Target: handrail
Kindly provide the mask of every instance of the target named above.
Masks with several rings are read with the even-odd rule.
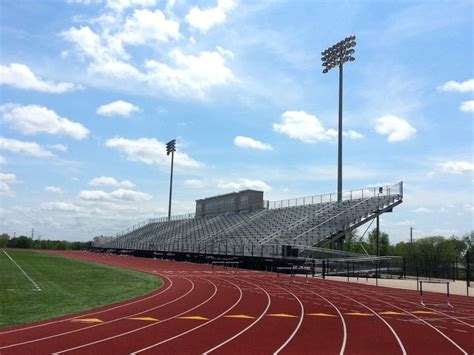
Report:
[[[399,183],[391,185],[375,186],[366,188],[344,191],[342,193],[342,201],[357,199],[367,197],[372,197],[388,195],[394,195],[398,194],[403,197],[403,182],[399,182]],[[308,205],[324,203],[325,202],[336,202],[338,194],[336,193],[327,193],[318,195],[302,197],[291,199],[268,202],[268,209],[274,209]]]
[[[370,198],[370,197],[359,202],[354,205],[350,206],[350,207],[345,209],[341,212],[329,218],[317,225],[309,229],[304,232],[293,238],[291,239],[295,240],[306,234],[315,229],[320,227],[321,225],[325,224],[329,221],[345,213],[349,210],[363,203],[367,202]]]
[[[295,240],[299,238],[309,232],[321,226],[352,209],[360,205],[361,204],[369,201],[371,197],[367,198],[366,198],[359,202],[345,209],[339,213],[329,218],[317,225],[309,229],[295,237],[291,240]],[[388,195],[389,198],[392,195]]]

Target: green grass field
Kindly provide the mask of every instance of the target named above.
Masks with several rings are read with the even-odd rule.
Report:
[[[39,287],[42,291],[37,291],[32,283],[7,256],[4,252],[0,249],[0,328],[56,317],[90,309],[146,294],[162,287],[163,281],[155,276],[130,270],[104,265],[70,259],[45,253],[12,250],[4,249],[13,259]]]

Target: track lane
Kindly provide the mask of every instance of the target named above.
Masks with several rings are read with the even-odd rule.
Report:
[[[392,315],[382,315],[387,323],[390,323],[400,337],[407,348],[409,353],[416,353],[420,351],[420,344],[430,344],[431,353],[447,354],[456,353],[466,354],[465,350],[449,337],[437,328],[431,325],[415,314],[393,303],[387,302],[381,299],[387,296],[379,293],[375,296],[369,296],[367,290],[357,290],[351,289],[351,297],[358,298],[367,303],[371,299],[377,313],[383,313],[388,311],[392,312],[396,311],[401,312],[405,315],[403,316],[398,315],[398,319]],[[335,294],[348,293],[344,286],[335,284],[326,285],[327,290]],[[413,323],[408,328],[406,317],[412,317],[421,323]],[[314,287],[320,287],[322,286],[311,285]]]
[[[267,281],[259,275],[256,278],[254,273],[248,273],[247,277],[251,279],[253,283],[258,283],[269,295],[271,299],[271,304],[266,313],[256,324],[240,336],[222,345],[215,353],[225,354],[242,353],[246,352],[258,354],[267,353],[273,353],[284,345],[293,338],[294,334],[300,327],[304,312],[301,312],[301,308],[296,296],[292,296],[290,292],[286,291],[283,287]]]

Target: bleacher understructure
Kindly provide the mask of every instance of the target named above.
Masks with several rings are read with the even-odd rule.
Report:
[[[269,257],[273,258],[306,256],[324,250],[321,246],[337,242],[343,239],[345,234],[386,212],[391,212],[394,207],[403,202],[403,182],[393,185],[367,188],[343,192],[342,201],[337,201],[337,194],[328,194],[274,202],[266,202],[262,208],[247,212],[230,212],[208,216],[181,215],[170,218],[151,219],[120,233],[107,242],[93,244],[96,248],[135,251],[139,250],[163,253],[182,253],[220,256],[257,257]],[[293,255],[286,255],[287,251]]]

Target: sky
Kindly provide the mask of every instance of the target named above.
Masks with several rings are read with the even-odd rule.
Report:
[[[321,51],[350,35],[356,34],[355,61],[344,65],[343,190],[404,182],[404,203],[381,217],[381,227],[393,242],[408,240],[410,227],[414,228],[413,237],[463,235],[473,230],[474,201],[473,116],[474,111],[473,36],[473,1],[340,1],[138,0],[2,0],[0,10],[0,233],[31,235],[34,227],[34,237],[87,241],[98,235],[111,235],[142,221],[167,215],[171,157],[166,155],[165,142],[177,139],[173,191],[172,215],[194,212],[196,199],[251,188],[265,191],[265,199],[271,201],[336,192],[337,167],[338,70],[322,73]]]

